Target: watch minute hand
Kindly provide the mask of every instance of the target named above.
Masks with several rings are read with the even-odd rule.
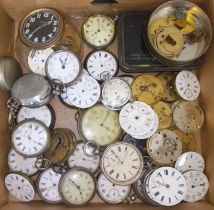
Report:
[[[35,33],[42,28],[46,26],[51,24],[51,21],[49,21],[47,22],[42,25],[41,25],[34,30],[30,35],[33,36],[34,32]]]

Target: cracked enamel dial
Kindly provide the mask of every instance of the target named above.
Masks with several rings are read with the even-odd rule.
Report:
[[[60,15],[55,11],[51,9],[43,8],[42,9],[38,9],[31,12],[26,16],[25,16],[20,25],[19,30],[19,34],[22,41],[29,46],[36,48],[43,48],[51,45],[55,42],[59,40],[63,32],[63,21]]]
[[[8,165],[11,171],[14,171],[21,172],[26,175],[29,176],[31,176],[37,173],[39,170],[36,166],[35,168],[35,164],[37,160],[37,157],[29,158],[24,157],[18,153],[13,149],[12,148],[9,152],[8,157]],[[37,166],[41,166],[41,163],[40,165]]]
[[[98,193],[102,200],[103,200],[108,203],[114,204],[119,203],[121,203],[126,200],[130,193],[131,189],[131,185],[127,185],[121,186],[123,185],[118,185],[114,184],[107,179],[104,174],[101,173],[98,178]]]
[[[32,201],[35,196],[36,193],[35,188],[31,180],[22,174],[20,173],[12,172],[5,176],[5,185],[10,194],[17,199],[25,202],[29,202]]]
[[[187,191],[186,195],[184,199],[184,201],[189,202],[195,202],[203,199],[206,194],[207,194],[209,187],[209,182],[205,174],[199,171],[188,171],[183,174],[187,184]]]
[[[140,176],[143,169],[143,158],[139,150],[134,146],[128,143],[120,142],[118,142],[118,143],[110,145],[104,152],[101,159],[101,169],[106,178],[115,184],[124,185],[126,185],[134,183]]]
[[[147,142],[147,150],[152,159],[157,163],[161,165],[164,164],[170,164],[176,161],[179,156],[181,155],[182,151],[182,143],[178,136],[176,134],[169,130],[163,130],[156,132]]]
[[[28,64],[30,68],[30,69],[33,73],[40,74],[44,76],[46,76],[45,69],[45,65],[46,61],[50,54],[54,52],[55,51],[51,48],[47,48],[45,49],[38,50],[32,49],[30,52],[28,56]]]
[[[92,172],[93,173],[94,173],[99,169],[100,157],[99,155],[89,156],[85,154],[84,149],[85,143],[79,143],[76,147],[76,148],[73,154],[69,157],[68,162],[68,166],[71,168],[75,166],[78,166],[86,168]]]
[[[152,130],[154,126],[157,116],[150,106],[142,102],[136,101],[126,104],[121,110],[119,116],[120,125],[124,131],[132,136],[136,137],[139,136],[143,136]]]
[[[131,95],[130,87],[128,83],[124,80],[118,77],[114,77],[110,79],[105,81],[102,86],[102,97],[101,99],[103,104],[107,107],[111,109],[116,110],[121,109],[121,107],[125,105],[130,99]]]
[[[92,77],[87,75],[83,75],[69,87],[67,89],[67,95],[68,99],[71,103],[73,105],[79,108],[88,108],[96,104],[100,97],[101,89],[99,83]]]
[[[101,15],[93,15],[89,17],[88,17],[84,23],[83,22],[82,32],[83,38],[85,42],[95,48],[103,48],[110,44],[113,40],[115,36],[115,26],[114,22],[109,16]]]
[[[181,98],[189,101],[193,101],[197,99],[199,97],[200,91],[200,86],[199,82],[197,78],[192,72],[188,71],[183,71],[179,72],[176,78],[175,83],[177,92]]]
[[[118,69],[118,63],[115,56],[111,53],[109,51],[103,50],[97,50],[99,51],[94,51],[87,56],[86,61],[86,67],[90,75],[94,77],[95,79],[99,81],[103,81],[112,77],[117,73]]]
[[[38,121],[33,119],[29,119],[22,122],[17,125],[13,131],[11,141],[13,148],[20,154],[26,157],[34,157],[38,156],[47,150],[50,142],[50,134],[48,128],[42,123]]]
[[[46,202],[55,204],[56,203],[60,203],[62,200],[60,195],[59,194],[58,187],[60,179],[62,175],[58,173],[54,172],[52,168],[49,168],[44,171],[42,171],[38,178],[37,183],[38,192],[41,198]]]
[[[204,159],[199,153],[193,152],[185,152],[187,153],[183,153],[177,160],[175,164],[175,168],[181,172],[182,173],[187,172],[185,171],[193,170],[203,172],[205,167],[205,163]]]
[[[187,190],[186,182],[184,177],[180,172],[173,168],[169,167],[161,167],[153,172],[150,177],[149,179],[149,183],[148,184],[151,198],[156,202],[162,205],[167,206],[172,206],[176,205],[181,202],[184,198],[186,194],[186,188]]]
[[[73,52],[66,50],[58,50],[51,54],[47,59],[45,69],[46,67],[46,74],[49,80],[51,80],[57,84],[66,85],[64,86],[69,86],[78,78],[81,73],[81,66],[80,62],[78,58]]]
[[[119,114],[115,111],[113,111],[100,104],[98,104],[88,109],[84,112],[82,113],[78,122],[78,129],[80,134],[85,141],[95,141],[99,146],[104,147],[119,140],[122,134],[122,130],[119,123]]]
[[[190,102],[181,102],[174,108],[173,115],[173,119],[177,127],[182,131],[188,133],[192,133],[198,131],[202,126],[204,122],[204,117],[203,110],[197,105]]]
[[[81,206],[87,204],[94,196],[96,192],[96,181],[93,175],[87,170],[80,167],[74,167],[66,172],[62,177],[59,184],[59,191],[62,198],[66,203],[72,206]]]
[[[54,119],[53,112],[48,106],[44,105],[36,108],[30,108],[22,106],[19,110],[17,116],[17,123],[19,123],[27,119],[32,119],[32,118],[40,121],[46,125],[47,127],[51,127],[51,126],[53,123]]]

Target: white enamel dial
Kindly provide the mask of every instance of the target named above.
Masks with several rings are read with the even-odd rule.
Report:
[[[13,149],[12,148],[9,152],[8,157],[8,165],[11,171],[14,171],[21,172],[26,175],[29,176],[31,176],[37,173],[39,170],[35,165],[37,158],[35,157],[31,158],[27,158],[23,156],[18,153]]]
[[[29,178],[26,177],[20,173],[12,172],[5,176],[5,185],[10,194],[17,199],[25,202],[29,202],[32,201],[35,196],[36,193],[35,188]]]
[[[184,201],[189,202],[195,202],[203,199],[206,194],[207,194],[209,187],[209,182],[205,174],[199,171],[188,171],[183,174],[186,181],[187,187],[187,191],[186,195],[184,199]]]
[[[118,69],[118,64],[116,59],[114,55],[108,51],[102,50],[98,50],[100,51],[94,51],[88,55],[86,62],[86,67],[90,75],[92,76],[99,81],[103,81],[112,77],[117,73]]]
[[[93,173],[97,171],[99,167],[100,160],[100,156],[98,155],[93,156],[89,156],[85,154],[84,149],[85,144],[83,143],[79,143],[76,147],[76,148],[73,154],[69,157],[68,162],[68,166],[71,168],[75,166],[78,166],[86,168],[92,172]]]
[[[122,142],[118,142],[118,143],[110,145],[111,146],[107,147],[102,156],[101,161],[101,169],[104,174],[107,178],[108,179],[115,184],[124,185],[131,184],[135,182],[140,176],[143,169],[143,160],[142,156],[140,152],[134,145],[127,143]]]
[[[114,22],[110,17],[103,15],[92,15],[84,22],[82,30],[83,39],[90,45],[96,48],[101,48],[106,46],[112,42],[115,36],[115,26]]]
[[[153,172],[150,177],[149,180],[149,185],[148,183],[151,198],[156,202],[162,205],[167,206],[172,206],[176,205],[182,201],[186,195],[186,188],[187,190],[186,182],[184,177],[180,172],[173,168],[169,167],[161,167]]]
[[[115,111],[113,111],[100,104],[98,104],[86,110],[81,116],[78,123],[78,128],[80,133],[82,137],[85,141],[95,141],[99,146],[104,147],[119,140],[122,134],[122,130],[119,123],[119,114]]]
[[[197,99],[200,93],[200,84],[197,78],[192,72],[188,71],[182,71],[177,74],[175,82],[176,88],[176,89],[178,93],[181,98],[189,101],[193,101]]]
[[[154,121],[156,117],[156,115],[154,111],[153,111],[151,107],[143,102],[142,102],[137,101],[126,104],[121,110],[119,116],[120,125],[124,131],[133,136],[142,136],[149,132],[154,126]]]
[[[204,159],[199,153],[193,152],[185,152],[187,153],[183,153],[177,160],[175,164],[175,168],[182,173],[183,173],[190,170],[194,170],[202,172],[204,171],[205,163]]]
[[[60,195],[67,204],[75,206],[81,206],[86,204],[94,197],[96,190],[96,182],[94,177],[87,170],[82,168],[77,167],[69,170],[64,174],[63,175],[60,181],[59,186]]]
[[[60,195],[58,189],[59,182],[62,175],[58,173],[54,172],[52,168],[49,168],[44,171],[42,171],[38,178],[37,183],[38,192],[41,198],[45,201],[51,203],[60,203],[62,200]]]
[[[32,49],[30,52],[28,56],[28,64],[30,68],[33,73],[42,74],[40,75],[46,76],[45,69],[45,65],[46,61],[50,54],[54,52],[55,51],[51,48],[48,48],[39,50]]]
[[[204,122],[204,117],[203,110],[197,105],[193,103],[184,101],[186,102],[181,102],[174,108],[173,115],[173,119],[177,127],[182,131],[188,133],[192,133],[198,131],[202,126]]]
[[[78,58],[75,54],[70,51],[66,50],[60,50],[56,51],[49,56],[46,63],[46,74],[48,78],[49,79],[54,81],[54,79],[56,83],[61,83],[64,85],[69,86],[73,81],[77,79],[81,72],[81,66],[80,62]]]
[[[24,106],[20,108],[18,113],[17,116],[17,123],[18,123],[27,119],[32,119],[32,118],[40,121],[46,125],[48,127],[50,127],[53,121],[53,118],[52,113],[49,107],[45,105],[36,108],[32,108],[24,107]]]
[[[100,97],[101,89],[99,83],[92,77],[87,75],[83,75],[69,87],[67,89],[67,93],[68,99],[71,103],[73,105],[79,108],[88,108],[96,104]]]
[[[176,161],[181,154],[182,152],[182,143],[179,137],[173,132],[169,130],[159,130],[161,131],[157,131],[147,142],[147,150],[152,159],[159,164],[170,164]]]
[[[114,110],[115,109],[119,109],[124,105],[130,100],[131,92],[130,87],[126,81],[118,77],[113,77],[112,79],[106,80],[102,86],[102,103],[107,107]]]
[[[50,135],[49,131],[45,125],[37,120],[29,119],[19,123],[13,131],[11,140],[13,148],[20,154],[27,157],[34,157],[38,156],[48,149],[46,148],[48,148],[50,141]]]
[[[122,75],[121,78],[123,79],[131,86],[132,83],[134,79],[134,77],[129,75]]]
[[[131,187],[131,185],[123,185],[125,186],[115,184],[111,182],[106,178],[104,174],[101,173],[98,178],[98,183],[97,181],[98,187],[98,193],[102,200],[106,201],[105,202],[113,204],[120,203],[126,200],[130,193]]]

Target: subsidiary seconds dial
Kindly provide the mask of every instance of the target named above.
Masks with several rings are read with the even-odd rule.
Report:
[[[19,28],[19,34],[22,41],[27,45],[36,48],[43,48],[47,47],[51,45],[55,42],[61,37],[63,30],[63,21],[59,14],[55,11],[51,9],[43,8],[45,9],[38,9],[33,11],[26,16],[22,21]]]

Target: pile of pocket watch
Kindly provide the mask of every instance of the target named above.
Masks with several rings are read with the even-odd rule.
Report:
[[[136,77],[128,75],[115,77],[119,67],[116,57],[109,51],[103,49],[113,41],[116,33],[114,21],[110,17],[103,15],[92,15],[85,20],[82,27],[82,38],[90,47],[97,49],[87,56],[84,63],[85,71],[82,66],[77,52],[81,52],[81,44],[76,45],[73,40],[78,40],[75,28],[68,30],[61,17],[56,11],[49,9],[40,9],[32,12],[23,19],[19,28],[19,41],[32,48],[28,57],[28,67],[33,73],[26,74],[18,79],[11,89],[11,98],[7,101],[10,111],[9,122],[12,129],[11,143],[12,147],[8,155],[8,163],[10,171],[5,178],[5,185],[10,194],[19,200],[27,202],[32,201],[37,193],[45,201],[52,204],[64,202],[72,206],[81,206],[89,203],[97,192],[102,200],[108,203],[114,204],[126,201],[133,203],[137,198],[157,206],[174,206],[182,201],[191,202],[201,200],[207,192],[209,185],[208,180],[203,173],[204,167],[204,161],[202,156],[196,152],[196,141],[193,133],[199,131],[205,121],[202,109],[195,103],[200,93],[200,85],[196,76],[191,71],[182,71],[177,74],[164,72],[157,75],[143,74]],[[79,110],[75,116],[78,126],[79,135],[82,140],[78,140],[73,132],[67,128],[54,128],[55,116],[53,108],[48,104],[54,96],[59,96],[60,101],[70,108]],[[66,31],[74,31],[74,39],[71,32],[70,41],[66,40]]]

